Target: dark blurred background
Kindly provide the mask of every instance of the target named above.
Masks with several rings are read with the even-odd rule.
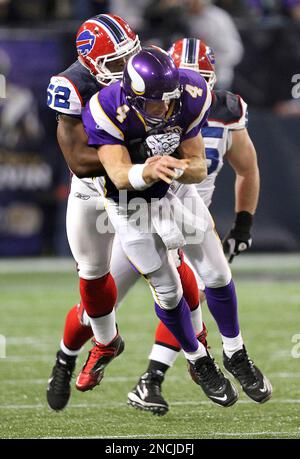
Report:
[[[76,59],[75,36],[79,25],[90,16],[110,11],[124,17],[138,33],[143,44],[155,43],[167,49],[174,40],[187,36],[201,37],[214,49],[217,63],[218,86],[239,93],[249,105],[249,131],[257,150],[261,174],[261,196],[253,232],[253,251],[284,252],[300,251],[300,84],[300,36],[300,0],[220,0],[216,2],[205,0],[91,0],[0,0],[0,73],[6,77],[6,98],[0,98],[0,256],[69,255],[69,250],[65,230],[65,215],[69,184],[69,172],[57,145],[55,113],[46,107],[46,89],[51,76],[63,70]],[[226,165],[218,178],[212,209],[221,236],[227,231],[234,217],[233,172]]]

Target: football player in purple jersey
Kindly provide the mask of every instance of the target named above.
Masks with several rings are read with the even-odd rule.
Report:
[[[57,133],[59,144],[71,171],[73,171],[67,211],[67,231],[69,243],[75,259],[79,264],[80,290],[86,302],[104,302],[101,293],[102,283],[101,276],[106,273],[101,248],[111,247],[97,229],[98,218],[106,217],[106,212],[99,210],[100,198],[92,180],[87,177],[103,174],[104,170],[99,160],[96,149],[87,145],[87,137],[82,124],[81,115],[83,107],[92,95],[121,77],[126,59],[140,49],[139,39],[125,21],[114,15],[100,15],[84,22],[78,31],[76,41],[78,60],[62,73],[51,78],[48,90],[48,106],[58,113],[58,124]],[[61,410],[67,405],[71,390],[70,383],[77,357],[83,345],[93,334],[81,301],[68,311],[65,321],[64,332],[48,384],[47,393],[47,400],[50,407],[55,410]],[[136,281],[137,275],[130,265],[117,238],[114,239],[111,265],[111,272],[117,287],[119,304]],[[197,284],[191,268],[183,261],[178,269],[186,299],[195,316],[200,308]],[[198,339],[205,343],[206,334],[205,327],[199,322],[196,328]],[[114,282],[106,282],[103,287],[114,289]]]
[[[185,299],[174,259],[169,256],[168,250],[185,244],[186,228],[178,229],[174,215],[170,212],[167,218],[160,219],[157,203],[164,208],[169,206],[168,188],[174,179],[183,184],[200,183],[207,175],[204,146],[200,131],[206,120],[211,101],[210,91],[203,77],[193,71],[178,69],[168,54],[156,48],[146,48],[128,60],[121,83],[116,83],[94,95],[84,109],[82,118],[90,146],[97,147],[99,158],[106,171],[105,179],[96,177],[94,184],[104,197],[106,210],[113,226],[120,239],[123,250],[134,267],[147,279],[154,297],[156,314],[173,335],[177,338],[187,359],[189,371],[193,379],[211,400],[223,406],[229,406],[236,402],[238,396],[236,388],[223,374],[203,344],[197,340],[188,305]],[[214,230],[213,221],[205,205],[193,187],[188,187],[187,191],[197,202],[197,224],[194,228],[197,240],[196,248],[199,271],[205,282],[208,301],[220,310],[228,308],[233,327],[237,328],[236,298],[230,270]],[[90,390],[101,381],[110,350],[116,340],[121,341],[120,335],[116,335],[115,310],[103,314],[103,306],[98,304],[84,304],[94,335],[94,346],[89,353],[86,363],[76,381],[76,388],[82,391]],[[130,147],[133,143],[155,135],[159,136],[167,134],[173,138],[168,150],[162,157],[155,148],[156,156],[147,161],[142,157],[133,158]],[[143,201],[142,215],[137,216],[130,206],[135,197]],[[154,231],[147,231],[137,223],[150,217]],[[184,215],[186,209],[177,198],[173,196],[176,209]],[[180,159],[171,156],[177,150]],[[232,327],[225,321],[224,328]],[[109,265],[109,252],[105,261]]]
[[[236,219],[232,229],[224,239],[223,248],[230,261],[237,255],[251,246],[251,237],[250,232],[253,218],[257,205],[259,193],[259,173],[255,149],[247,131],[247,105],[239,96],[223,90],[212,91],[212,104],[208,118],[208,125],[200,129],[205,143],[208,172],[207,178],[195,186],[206,205],[210,205],[215,186],[215,180],[223,165],[225,159],[230,163],[236,175],[235,190]],[[137,408],[159,414],[165,414],[168,410],[168,404],[162,395],[161,388],[165,373],[174,363],[180,350],[179,343],[161,321],[155,332],[155,342],[149,356],[149,364],[147,370],[141,377],[138,383],[128,395],[128,403]],[[262,403],[270,398],[272,390],[271,385],[249,358],[238,328],[232,333],[224,334],[222,320],[215,310],[211,309],[212,314],[216,320],[220,330],[223,343],[223,358],[225,368],[235,376],[245,393],[254,401]],[[203,41],[193,38],[185,38],[174,43],[169,51],[177,67],[194,70],[199,73],[205,78],[212,90],[216,80],[213,51]],[[205,285],[196,273],[199,289],[204,292]],[[179,189],[175,193],[183,199],[185,194]],[[183,249],[188,257],[185,246]],[[201,300],[205,298],[203,293]]]

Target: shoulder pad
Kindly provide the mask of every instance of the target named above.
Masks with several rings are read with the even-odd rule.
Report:
[[[98,93],[97,93],[90,99],[89,103],[89,107],[91,115],[94,121],[97,130],[103,130],[113,137],[119,140],[124,141],[124,131],[123,133],[124,125],[118,120],[118,116],[122,116],[126,114],[120,111],[120,115],[116,114],[118,113],[116,109],[113,104],[114,100],[109,98],[111,91],[111,86]]]
[[[83,102],[84,106],[92,96],[104,87],[98,83],[95,77],[91,74],[89,70],[82,65],[78,60],[67,69],[63,72],[58,75],[62,76],[68,79],[76,88]]]
[[[185,135],[192,131],[195,127],[199,127],[205,123],[208,109],[210,108],[211,102],[211,92],[204,78],[196,72],[191,70],[180,69],[180,82],[183,88],[181,99],[182,101],[182,109],[186,114],[184,121],[189,123],[185,130]]]
[[[48,89],[48,96],[47,105],[56,111],[70,115],[81,116],[82,108],[93,95],[102,88],[102,87],[86,68],[77,61],[58,75],[52,77]]]
[[[81,116],[82,109],[83,105],[83,101],[78,90],[74,84],[64,76],[53,76],[50,81],[47,91],[47,103],[48,107],[56,111],[69,115],[74,115]]]
[[[209,116],[209,122],[211,122],[225,126],[230,129],[235,130],[246,128],[248,120],[247,105],[243,99],[239,95],[223,90],[218,90],[213,92],[213,100],[210,111]]]

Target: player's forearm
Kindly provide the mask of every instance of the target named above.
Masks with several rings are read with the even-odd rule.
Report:
[[[105,171],[104,167],[100,162],[97,154],[97,150],[90,147],[86,147],[82,149],[81,148],[80,153],[67,156],[63,153],[66,160],[70,168],[78,178],[84,178],[100,176],[104,175]]]
[[[207,168],[206,161],[204,158],[194,157],[190,158],[190,162],[184,173],[178,180],[178,181],[182,183],[189,184],[198,183],[204,180],[207,176]]]
[[[104,174],[104,169],[99,159],[95,148],[88,146],[87,141],[87,136],[84,130],[81,120],[64,115],[60,115],[57,130],[57,139],[66,162],[74,174],[80,178],[89,177],[100,176]]]
[[[128,173],[132,166],[132,164],[126,165],[128,164],[120,164],[112,170],[111,167],[105,170],[107,170],[108,175],[115,186],[118,190],[122,190],[127,189],[132,190],[133,188],[130,182],[128,177]]]
[[[181,143],[178,150],[181,157],[189,160],[189,164],[184,173],[178,180],[179,181],[187,184],[198,183],[204,180],[207,176],[207,169],[204,143],[201,135],[199,134],[196,136],[186,140]]]
[[[235,212],[246,211],[253,215],[255,212],[257,207],[259,196],[260,181],[258,168],[254,167],[249,173],[243,175],[237,175],[235,185]]]

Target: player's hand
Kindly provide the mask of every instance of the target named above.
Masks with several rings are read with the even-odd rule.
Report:
[[[161,156],[155,156],[147,158],[148,159],[144,162],[147,164],[151,164],[161,159]]]
[[[149,158],[148,158],[145,163],[147,164],[151,164],[161,159],[161,156],[154,156]],[[177,179],[183,175],[184,171],[182,168],[174,168],[176,175],[175,179]]]
[[[172,132],[167,132],[167,133],[151,135],[146,138],[145,141],[146,150],[149,157],[153,156],[157,156],[170,155],[177,149],[180,144],[180,134]]]
[[[144,170],[144,178],[147,183],[156,182],[154,181],[162,180],[169,184],[171,184],[172,181],[180,176],[188,166],[190,161],[187,159],[182,159],[178,160],[169,156],[162,156],[157,160],[148,162]]]
[[[237,213],[235,222],[232,229],[230,231],[225,237],[222,242],[224,252],[230,264],[233,261],[234,257],[247,250],[251,247],[252,239],[250,234],[250,230],[252,225],[253,216],[249,212],[244,211]]]

